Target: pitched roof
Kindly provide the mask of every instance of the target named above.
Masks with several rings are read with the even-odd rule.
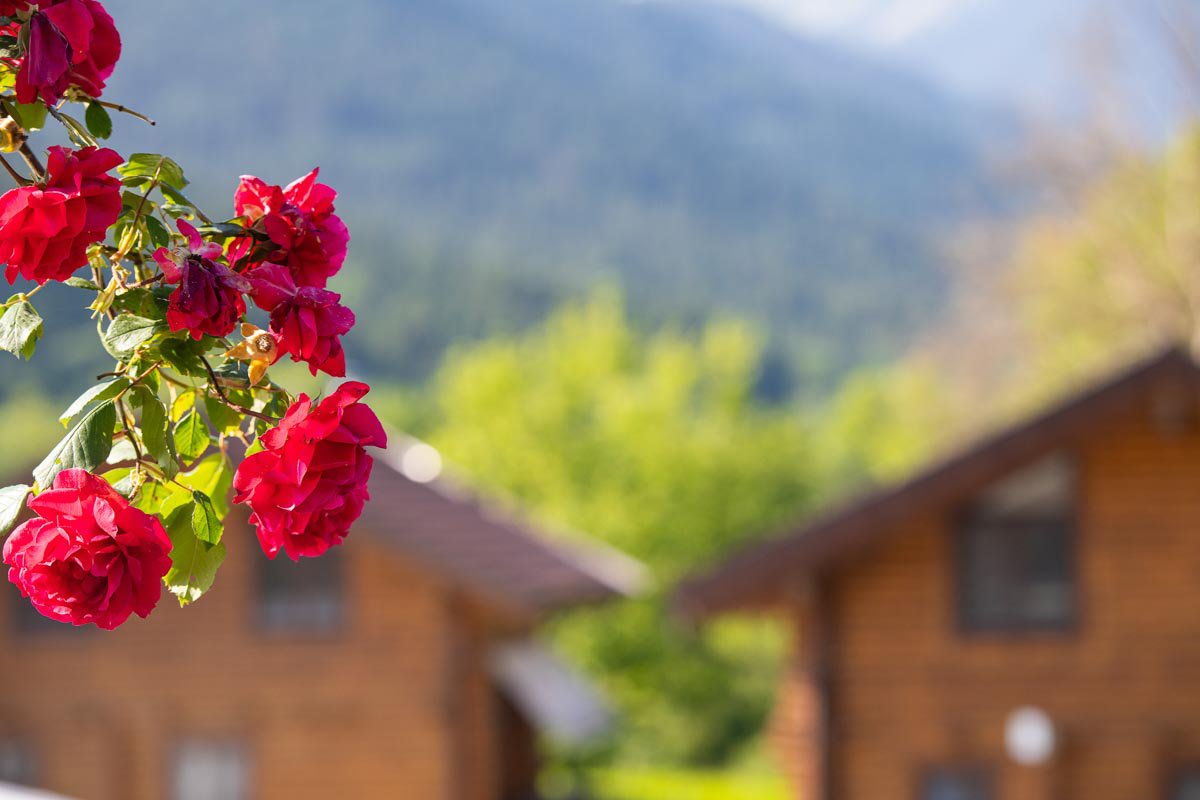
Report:
[[[735,608],[769,604],[777,600],[784,583],[791,577],[828,568],[896,527],[897,523],[920,513],[966,497],[1014,470],[1080,440],[1115,418],[1149,402],[1160,412],[1172,413],[1180,411],[1179,399],[1194,403],[1200,383],[1200,368],[1184,350],[1172,348],[1144,361],[1045,412],[988,437],[922,471],[905,482],[869,494],[781,536],[749,546],[705,574],[686,580],[676,593],[676,607],[688,616],[699,617]]]
[[[393,436],[394,444],[378,460],[370,482],[372,498],[364,510],[363,522],[372,531],[412,557],[479,594],[514,605],[527,612],[540,613],[636,593],[645,584],[645,569],[640,563],[607,546],[575,536],[557,536],[538,530],[509,513],[488,505],[420,463],[408,456],[418,452],[438,457],[431,447],[405,437]]]

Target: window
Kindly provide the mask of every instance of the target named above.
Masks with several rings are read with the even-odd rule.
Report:
[[[990,800],[991,796],[990,783],[986,774],[982,771],[969,769],[938,769],[929,774],[923,782],[920,800]]]
[[[258,610],[260,624],[271,631],[326,632],[338,629],[343,619],[342,560],[340,553],[330,552],[319,558],[304,558],[295,563],[281,554],[276,560],[259,559]]]
[[[1053,458],[1021,471],[984,492],[964,513],[959,528],[959,598],[961,619],[968,630],[1017,630],[1060,629],[1073,623],[1075,614],[1074,565],[1073,561],[1074,483],[1072,466],[1063,458]]]
[[[1169,800],[1200,800],[1200,767],[1193,767],[1178,774],[1173,784]]]
[[[249,800],[249,763],[243,748],[238,743],[202,741],[188,741],[178,747],[175,755],[171,778],[171,800]]]
[[[4,783],[31,786],[35,783],[36,766],[32,750],[20,741],[9,739],[0,739],[0,783]]]

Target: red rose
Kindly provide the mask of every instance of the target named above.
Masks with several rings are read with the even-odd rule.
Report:
[[[254,302],[270,314],[270,331],[275,336],[281,354],[290,354],[293,360],[307,362],[313,376],[320,370],[337,377],[345,376],[345,358],[340,336],[347,334],[355,323],[355,315],[350,309],[340,304],[340,294],[310,286],[297,286],[288,268],[274,264],[266,264],[254,270],[249,276]]]
[[[28,50],[18,70],[15,89],[19,103],[33,103],[39,96],[48,104],[54,104],[70,86],[75,86],[91,97],[100,97],[121,53],[121,40],[112,18],[98,0],[44,0],[28,22]]]
[[[221,246],[214,243],[205,243],[192,225],[182,219],[177,222],[179,230],[188,239],[189,249],[183,252],[173,252],[161,247],[153,256],[163,270],[166,282],[170,284],[178,283],[179,287],[170,296],[166,319],[171,331],[187,330],[194,339],[199,340],[206,334],[220,338],[232,332],[246,311],[246,305],[241,293],[250,291],[251,286],[246,278],[214,260],[222,254]]]
[[[93,624],[110,631],[123,623],[132,612],[146,618],[160,599],[163,578],[171,566],[171,543],[158,519],[133,507],[104,480],[81,469],[63,470],[54,480],[53,487],[31,499],[28,506],[39,516],[17,527],[3,546],[3,562],[10,566],[9,578],[44,616],[78,625]]]
[[[358,402],[370,389],[366,384],[348,381],[314,408],[306,394],[290,407],[280,424],[259,438],[265,449],[246,458],[239,466],[234,478],[235,502],[248,504],[262,549],[272,560],[282,548],[290,558],[316,557],[343,541],[369,497],[367,485],[374,460],[366,453],[365,446],[386,447],[386,434],[372,409]]]
[[[340,270],[346,258],[350,231],[334,212],[334,204],[337,194],[331,187],[316,182],[319,169],[315,170],[284,188],[267,184],[254,176],[243,176],[235,194],[235,213],[248,219],[254,229],[267,237],[269,244],[252,255],[252,265],[268,261],[286,265],[292,272],[297,285],[324,288],[330,278]]]
[[[30,6],[30,0],[0,0],[0,16],[15,16],[18,12],[28,10]]]
[[[122,162],[122,158],[110,149],[87,148],[75,151],[55,146],[48,149],[47,183],[15,188],[0,196],[0,261],[7,263],[6,278],[11,285],[18,275],[41,284],[51,280],[65,280],[77,269],[87,263],[86,249],[90,245],[104,240],[108,228],[114,224],[121,211],[120,181],[107,173]]]

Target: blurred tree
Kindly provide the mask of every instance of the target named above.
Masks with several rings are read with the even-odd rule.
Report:
[[[668,331],[645,337],[632,329],[616,293],[603,293],[558,312],[543,327],[521,337],[472,345],[452,353],[436,381],[434,418],[423,408],[417,416],[430,421],[427,436],[475,485],[519,502],[550,525],[587,531],[644,561],[655,573],[655,585],[644,598],[566,616],[552,629],[557,641],[601,682],[623,714],[623,728],[614,742],[615,756],[624,763],[712,764],[726,762],[757,734],[768,711],[782,648],[780,633],[767,624],[740,622],[692,633],[673,624],[665,607],[666,594],[682,574],[718,558],[739,542],[795,516],[812,495],[814,474],[810,437],[796,416],[755,407],[752,397],[761,352],[757,339],[740,324],[713,323],[695,338]]]

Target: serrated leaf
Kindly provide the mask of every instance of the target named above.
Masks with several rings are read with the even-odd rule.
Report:
[[[7,535],[14,525],[25,505],[25,499],[32,490],[28,485],[18,485],[0,489],[0,537]]]
[[[115,398],[121,392],[131,384],[126,377],[118,377],[108,381],[99,383],[91,387],[82,394],[61,414],[59,418],[64,427],[68,427],[73,419],[87,408],[91,403]]]
[[[76,424],[35,469],[33,473],[37,486],[43,489],[50,487],[55,477],[63,470],[76,468],[92,470],[105,461],[112,449],[112,438],[116,423],[116,409],[113,401],[109,400],[97,405]]]
[[[117,168],[118,172],[125,178],[143,177],[152,179],[156,174],[160,183],[181,190],[188,185],[181,167],[174,161],[168,157],[159,154],[135,153],[128,158],[127,163]]]
[[[105,347],[111,355],[121,360],[128,359],[143,344],[158,334],[169,330],[164,322],[130,314],[123,314],[112,321],[104,338]]]
[[[176,426],[174,439],[177,451],[184,459],[193,459],[202,455],[208,447],[210,442],[210,433],[207,425],[199,413],[194,410],[186,415]]]
[[[65,282],[66,285],[76,288],[94,291],[99,291],[103,288],[92,281],[78,276],[69,277]]]
[[[220,544],[223,532],[222,523],[216,512],[211,499],[203,491],[193,491],[192,522],[192,531],[198,539],[207,544],[212,545]]]
[[[163,359],[176,371],[186,376],[201,377],[207,377],[207,371],[201,358],[203,345],[190,338],[184,340],[176,339],[165,339],[158,348]]]
[[[88,130],[98,139],[108,139],[113,133],[113,122],[106,108],[94,101],[88,105],[85,115],[85,122]]]
[[[200,599],[213,585],[218,569],[225,559],[226,549],[224,544],[210,545],[200,540],[192,529],[190,505],[183,505],[171,512],[166,521],[167,532],[173,544],[171,554],[172,566],[163,580],[169,591],[176,595],[182,607]]]
[[[32,357],[38,341],[44,333],[44,324],[42,318],[30,303],[22,301],[9,306],[0,319],[0,348],[26,360]]]

